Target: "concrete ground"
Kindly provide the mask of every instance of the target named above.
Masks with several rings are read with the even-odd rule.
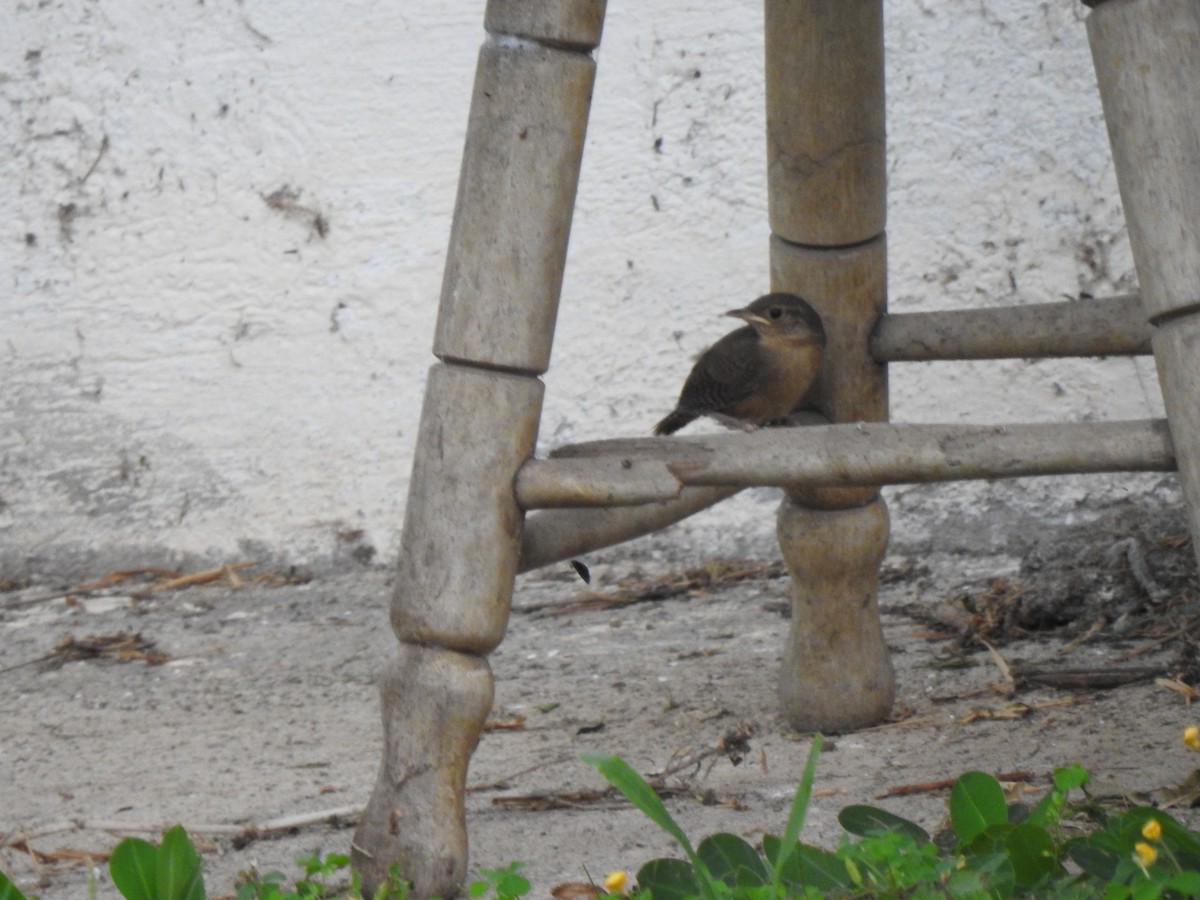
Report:
[[[210,896],[232,896],[239,871],[280,869],[293,875],[301,852],[347,852],[355,813],[371,791],[382,746],[375,677],[395,644],[387,623],[389,572],[374,568],[298,581],[260,566],[191,586],[153,591],[154,575],[70,590],[50,577],[0,595],[0,863],[23,891],[46,900],[74,900],[85,895],[88,866],[80,856],[107,853],[122,834],[182,821],[203,847]],[[507,639],[493,655],[496,705],[468,776],[472,871],[523,861],[537,898],[561,882],[584,880],[676,851],[669,838],[628,805],[597,793],[605,784],[579,757],[590,749],[618,752],[643,774],[665,773],[671,811],[694,838],[719,830],[756,837],[781,828],[811,742],[779,718],[775,683],[786,624],[787,582],[765,547],[762,558],[693,565],[631,561],[617,549],[593,564],[589,587],[565,564],[520,579]],[[1162,800],[1197,767],[1179,736],[1199,716],[1164,679],[1194,677],[1189,631],[1199,598],[1194,561],[1179,510],[1149,510],[1131,501],[1088,525],[1026,536],[1007,553],[893,553],[887,560],[879,605],[899,684],[894,714],[886,724],[834,738],[821,758],[805,839],[832,847],[840,836],[835,814],[848,803],[875,802],[934,829],[944,820],[947,790],[927,785],[973,769],[1020,776],[1012,791],[1037,796],[1055,766],[1079,762],[1092,771],[1094,793]],[[1046,680],[1045,670],[1125,671],[1131,666],[1150,670],[1137,682]],[[283,817],[311,815],[317,822],[252,840],[227,833]],[[733,734],[746,739],[737,755],[715,749]],[[99,898],[117,897],[101,865]]]

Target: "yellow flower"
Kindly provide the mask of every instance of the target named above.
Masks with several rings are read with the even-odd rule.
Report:
[[[625,872],[621,870],[616,870],[608,874],[604,880],[604,886],[607,891],[611,893],[622,893],[628,880]]]
[[[1136,857],[1141,866],[1145,867],[1154,863],[1157,858],[1157,852],[1153,846],[1144,842],[1137,842],[1134,846]]]
[[[1144,825],[1141,832],[1143,836],[1150,841],[1159,841],[1162,835],[1162,827],[1158,820],[1151,818]]]
[[[1200,750],[1200,727],[1192,724],[1185,729],[1183,737],[1183,742],[1189,747],[1195,750]]]

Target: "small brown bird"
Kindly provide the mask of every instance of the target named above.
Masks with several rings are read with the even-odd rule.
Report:
[[[671,434],[705,414],[728,426],[752,430],[762,424],[787,416],[807,393],[819,371],[826,340],[821,318],[805,300],[792,294],[774,293],[762,296],[746,307],[725,313],[749,323],[722,338],[700,356],[684,384],[676,408],[653,428],[656,435]]]

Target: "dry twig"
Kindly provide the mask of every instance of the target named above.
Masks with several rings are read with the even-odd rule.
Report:
[[[952,789],[956,779],[942,779],[935,781],[896,786],[880,794],[874,796],[878,800],[895,797],[937,792]],[[1026,771],[1008,773],[999,773],[994,776],[998,781],[1003,783],[1024,782],[1030,782],[1035,778],[1034,773]]]
[[[239,847],[250,842],[275,836],[313,825],[330,824],[350,824],[357,821],[366,807],[355,805],[279,817],[255,824],[242,825],[228,824],[194,823],[185,825],[185,830],[192,836],[226,837]],[[40,857],[47,854],[28,848],[29,841],[52,834],[76,831],[100,831],[122,835],[141,833],[160,834],[175,824],[164,822],[138,822],[74,819],[32,829],[18,829],[0,838],[0,848],[10,847]],[[109,850],[101,854],[87,854],[93,858],[106,858]]]

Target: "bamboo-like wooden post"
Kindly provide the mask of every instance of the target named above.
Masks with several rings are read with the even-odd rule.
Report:
[[[869,356],[868,337],[885,308],[886,284],[886,169],[882,0],[765,0],[767,129],[772,290],[794,292],[808,299],[823,317],[828,337],[825,366],[815,389],[818,409],[834,422],[881,421],[887,418],[886,370]],[[788,490],[778,515],[778,538],[792,579],[793,611],[780,685],[784,713],[796,729],[841,731],[877,723],[889,713],[894,697],[894,676],[877,609],[878,570],[887,540],[887,514],[876,488],[800,488]]]
[[[463,797],[467,766],[492,703],[492,678],[486,657],[504,635],[520,550],[523,515],[514,498],[513,479],[534,448],[544,390],[538,377],[548,365],[595,69],[591,51],[599,42],[605,0],[490,0],[484,19],[490,37],[480,52],[434,348],[440,360],[430,371],[408,496],[391,620],[401,648],[381,683],[385,747],[377,783],[352,842],[353,861],[370,895],[395,864],[414,886],[414,897],[452,896],[459,891],[468,869]]]
[[[1143,302],[1155,329],[1153,347],[1179,468],[1182,489],[1188,506],[1194,550],[1200,560],[1200,4],[1193,0],[1106,0],[1095,5],[1086,23]]]

